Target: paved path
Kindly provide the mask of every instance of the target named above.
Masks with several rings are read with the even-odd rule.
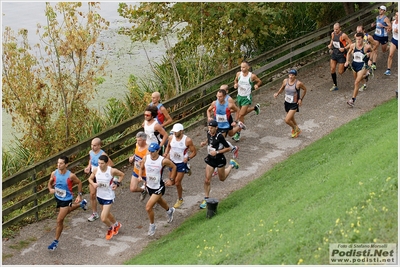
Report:
[[[242,139],[238,144],[240,148],[238,161],[240,165],[239,170],[234,170],[225,182],[219,182],[217,178],[213,179],[210,197],[221,199],[255,179],[279,162],[337,128],[395,96],[395,90],[398,86],[397,52],[393,63],[392,76],[383,76],[387,60],[380,55],[375,78],[370,80],[367,91],[360,92],[354,108],[347,107],[346,101],[351,97],[353,85],[352,73],[348,72],[338,77],[340,91],[329,92],[332,83],[329,71],[329,62],[325,61],[312,69],[304,71],[300,70],[298,78],[306,85],[308,91],[296,119],[303,133],[296,139],[290,138],[290,129],[284,122],[283,95],[276,100],[272,96],[279,86],[264,85],[253,99],[261,104],[261,112],[258,116],[251,112],[246,118],[247,130],[242,132]],[[184,178],[183,183],[185,204],[175,212],[174,220],[170,225],[166,221],[165,211],[159,206],[155,211],[157,231],[154,237],[147,237],[148,220],[144,202],[139,202],[139,194],[129,192],[131,169],[127,168],[124,184],[117,191],[116,203],[112,206],[112,212],[123,225],[119,234],[109,241],[105,240],[106,227],[101,221],[87,222],[90,211],[77,210],[68,216],[60,240],[58,250],[49,252],[46,247],[54,240],[55,218],[42,221],[28,226],[21,230],[20,235],[10,240],[3,240],[3,264],[30,265],[62,264],[67,265],[101,265],[122,264],[142,250],[150,241],[155,240],[168,233],[195,212],[202,212],[206,218],[204,210],[199,211],[198,206],[203,197],[203,186],[206,150],[202,147],[191,163],[193,174]],[[197,147],[205,138],[205,128],[201,127],[185,134],[192,137]],[[168,187],[164,197],[171,206],[175,203],[177,197],[175,187]],[[22,242],[29,244],[18,249],[11,247]]]

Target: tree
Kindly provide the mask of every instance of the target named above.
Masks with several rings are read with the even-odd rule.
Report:
[[[82,3],[78,2],[59,2],[53,8],[50,3],[46,3],[45,14],[48,23],[43,27],[39,24],[37,32],[41,41],[32,48],[29,44],[26,29],[19,30],[17,37],[10,28],[6,28],[3,37],[2,72],[3,92],[2,105],[12,117],[13,124],[19,132],[24,134],[20,143],[32,151],[36,159],[42,159],[50,154],[58,152],[77,141],[77,134],[88,113],[87,103],[93,98],[98,77],[105,75],[106,60],[100,62],[96,52],[104,47],[103,43],[98,43],[98,38],[102,30],[107,29],[109,24],[97,12],[100,3],[88,3],[88,9],[86,13],[80,10]]]
[[[121,16],[128,19],[134,25],[130,28],[122,28],[120,31],[121,34],[130,35],[132,42],[141,41],[139,42],[149,41],[156,44],[161,40],[162,40],[166,49],[166,53],[172,68],[175,84],[175,94],[178,94],[182,92],[182,87],[178,71],[177,70],[175,59],[175,55],[172,51],[168,36],[175,32],[175,22],[171,20],[171,3],[163,2],[151,3],[143,2],[138,6],[129,6],[124,3],[120,3],[118,11]]]

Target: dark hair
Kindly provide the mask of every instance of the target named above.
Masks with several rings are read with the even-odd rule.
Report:
[[[106,163],[108,163],[109,159],[107,155],[101,155],[99,158],[99,160],[101,160],[105,162]]]
[[[68,164],[69,162],[69,160],[67,156],[60,156],[59,159],[63,160],[65,164]]]
[[[355,36],[358,37],[364,38],[364,33],[360,32],[358,32],[358,34],[357,32]]]
[[[146,107],[145,111],[149,111],[151,112],[151,116],[154,118],[156,118],[158,113],[158,109],[157,106],[153,106],[155,105],[151,106],[150,105]]]
[[[218,93],[222,93],[224,97],[225,96],[226,96],[227,93],[226,92],[224,89],[220,89],[219,88]]]

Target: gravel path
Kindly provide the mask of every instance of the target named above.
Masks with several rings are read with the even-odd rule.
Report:
[[[278,89],[284,77],[275,85],[266,84],[260,88],[260,93],[254,96],[254,102],[261,103],[261,112],[258,116],[254,113],[247,115],[245,123],[248,129],[242,132],[242,139],[237,143],[240,147],[238,161],[241,168],[232,172],[224,183],[213,177],[210,197],[221,200],[232,192],[241,188],[267,171],[274,165],[339,127],[386,101],[395,97],[395,91],[398,87],[397,51],[394,59],[391,76],[385,76],[387,52],[384,56],[379,50],[378,67],[374,78],[369,81],[367,90],[358,94],[355,108],[348,107],[346,102],[352,95],[354,81],[350,70],[338,77],[340,91],[330,92],[329,89],[332,85],[329,69],[329,61],[327,60],[308,70],[300,70],[298,78],[304,83],[308,91],[296,119],[303,133],[296,139],[290,138],[290,129],[283,121],[285,115],[282,94],[277,100],[272,97]],[[148,220],[144,202],[139,202],[139,194],[129,192],[129,185],[131,170],[128,166],[125,170],[126,175],[125,180],[117,192],[116,202],[112,208],[112,212],[123,225],[118,235],[109,241],[105,240],[106,226],[99,220],[88,223],[89,211],[77,210],[67,217],[57,250],[51,252],[46,249],[54,238],[56,222],[55,218],[46,220],[24,227],[16,237],[11,239],[3,239],[3,265],[53,265],[57,264],[72,265],[120,265],[141,251],[150,241],[158,239],[172,230],[195,212],[202,212],[206,220],[206,210],[199,211],[198,206],[204,196],[203,186],[206,150],[200,147],[200,142],[205,139],[205,126],[186,133],[191,137],[198,148],[198,155],[190,162],[193,172],[191,176],[185,176],[183,182],[185,203],[175,213],[174,220],[170,225],[166,221],[165,211],[160,207],[155,208],[155,220],[158,228],[154,237],[147,237]],[[164,197],[171,206],[175,203],[177,196],[175,187],[168,187]],[[28,243],[21,248],[23,242]],[[232,156],[226,153],[228,159]]]

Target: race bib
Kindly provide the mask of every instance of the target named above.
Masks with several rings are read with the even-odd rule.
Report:
[[[222,115],[223,114],[216,114],[216,121],[219,122],[226,122],[228,121],[227,118],[226,114]]]
[[[340,42],[336,41],[333,41],[333,47],[339,49],[340,47]]]
[[[182,158],[181,159],[181,154],[176,152],[173,154],[173,158],[177,160],[181,160]]]
[[[377,35],[381,35],[382,34],[382,30],[380,28],[376,28],[375,33]]]
[[[363,62],[364,54],[360,52],[356,52],[355,54],[354,52],[354,61],[357,62]]]
[[[140,162],[136,161],[135,161],[134,165],[136,169],[140,169]]]
[[[67,197],[66,196],[66,190],[58,188],[55,188],[55,194],[61,198]]]
[[[150,176],[146,178],[150,180],[148,181],[150,181],[156,182],[157,181],[157,177],[151,176]]]
[[[215,151],[217,150],[209,145],[207,148],[208,154],[212,153],[211,152],[211,151]]]
[[[285,101],[289,103],[293,103],[294,97],[295,96],[285,94]]]
[[[104,188],[108,187],[108,184],[106,183],[98,183],[98,188]]]

